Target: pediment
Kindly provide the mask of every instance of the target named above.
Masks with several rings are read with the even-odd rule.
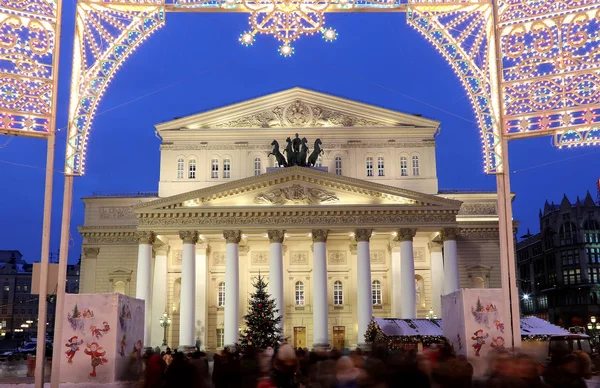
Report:
[[[148,213],[166,211],[208,209],[212,208],[221,210],[225,208],[232,211],[243,208],[298,207],[329,206],[333,208],[340,206],[370,206],[374,205],[415,208],[429,208],[436,207],[442,210],[459,210],[462,202],[454,200],[352,178],[340,176],[309,168],[299,167],[291,167],[260,175],[173,196],[138,205],[134,208],[136,213]]]
[[[300,88],[295,88],[206,112],[159,124],[155,127],[160,131],[171,129],[188,129],[265,128],[304,128],[327,127],[414,127],[435,128],[439,127],[439,122],[414,115],[402,113],[329,95]]]

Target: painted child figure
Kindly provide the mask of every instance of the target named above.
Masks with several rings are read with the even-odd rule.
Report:
[[[135,344],[134,342],[133,350],[131,354],[131,358],[135,358],[140,359],[142,355],[142,351],[143,345],[141,340],[138,340]]]
[[[489,336],[486,332],[485,336],[483,333],[483,330],[480,329],[475,332],[473,337],[470,338],[475,341],[476,341],[472,346],[475,350],[475,356],[478,357],[480,356],[480,351],[483,345],[486,343],[485,340]]]
[[[92,373],[89,373],[90,377],[96,377],[96,367],[106,363],[109,361],[103,357],[107,352],[100,352],[103,348],[96,342],[92,343],[87,345],[87,349],[84,350],[85,354],[90,355],[91,359]]]
[[[90,328],[92,336],[93,336],[97,339],[99,339],[110,330],[110,327],[107,321],[103,322],[103,328],[99,328],[95,326],[91,326]]]
[[[121,339],[119,354],[122,356],[120,357],[125,357],[125,349],[127,344],[126,339],[126,334],[123,334],[122,341]]]
[[[68,363],[72,363],[73,358],[79,349],[79,345],[83,344],[84,340],[78,340],[78,336],[72,336],[68,341],[68,342],[64,345],[70,349],[64,354],[66,354],[68,359]]]

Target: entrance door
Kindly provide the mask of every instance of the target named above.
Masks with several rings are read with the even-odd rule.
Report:
[[[306,346],[306,328],[304,327],[294,327],[294,348],[305,348]]]
[[[345,340],[345,327],[343,326],[334,326],[333,329],[333,347],[336,349],[341,350],[345,348],[346,347]]]

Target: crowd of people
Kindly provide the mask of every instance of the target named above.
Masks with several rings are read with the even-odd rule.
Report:
[[[390,351],[382,347],[376,347],[369,352],[356,351],[309,351],[305,349],[295,349],[288,344],[282,344],[276,351],[271,348],[260,350],[248,347],[242,351],[238,349],[226,349],[213,355],[212,369],[207,354],[197,351],[185,353],[168,349],[160,354],[150,351],[146,353],[143,386],[148,388],[227,387],[258,388],[350,388],[367,387],[380,388],[397,387],[424,388],[428,387],[441,388],[469,387],[512,388],[530,387],[539,388],[584,388],[591,375],[591,360],[586,353],[578,351],[553,360],[545,367],[527,354],[497,351],[488,356],[487,372],[481,377],[474,379],[474,368],[464,356],[455,356],[449,346],[434,345],[419,353],[415,350],[402,350]]]

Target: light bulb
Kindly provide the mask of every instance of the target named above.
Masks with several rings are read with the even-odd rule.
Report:
[[[332,30],[331,28],[324,31],[323,36],[326,41],[332,41],[336,39],[337,37],[337,33],[333,28]]]
[[[281,55],[286,56],[291,56],[293,53],[293,49],[289,44],[285,44],[281,46],[279,50]]]
[[[239,39],[241,43],[247,46],[253,44],[254,40],[254,35],[248,32],[246,32],[241,35],[240,39]]]

